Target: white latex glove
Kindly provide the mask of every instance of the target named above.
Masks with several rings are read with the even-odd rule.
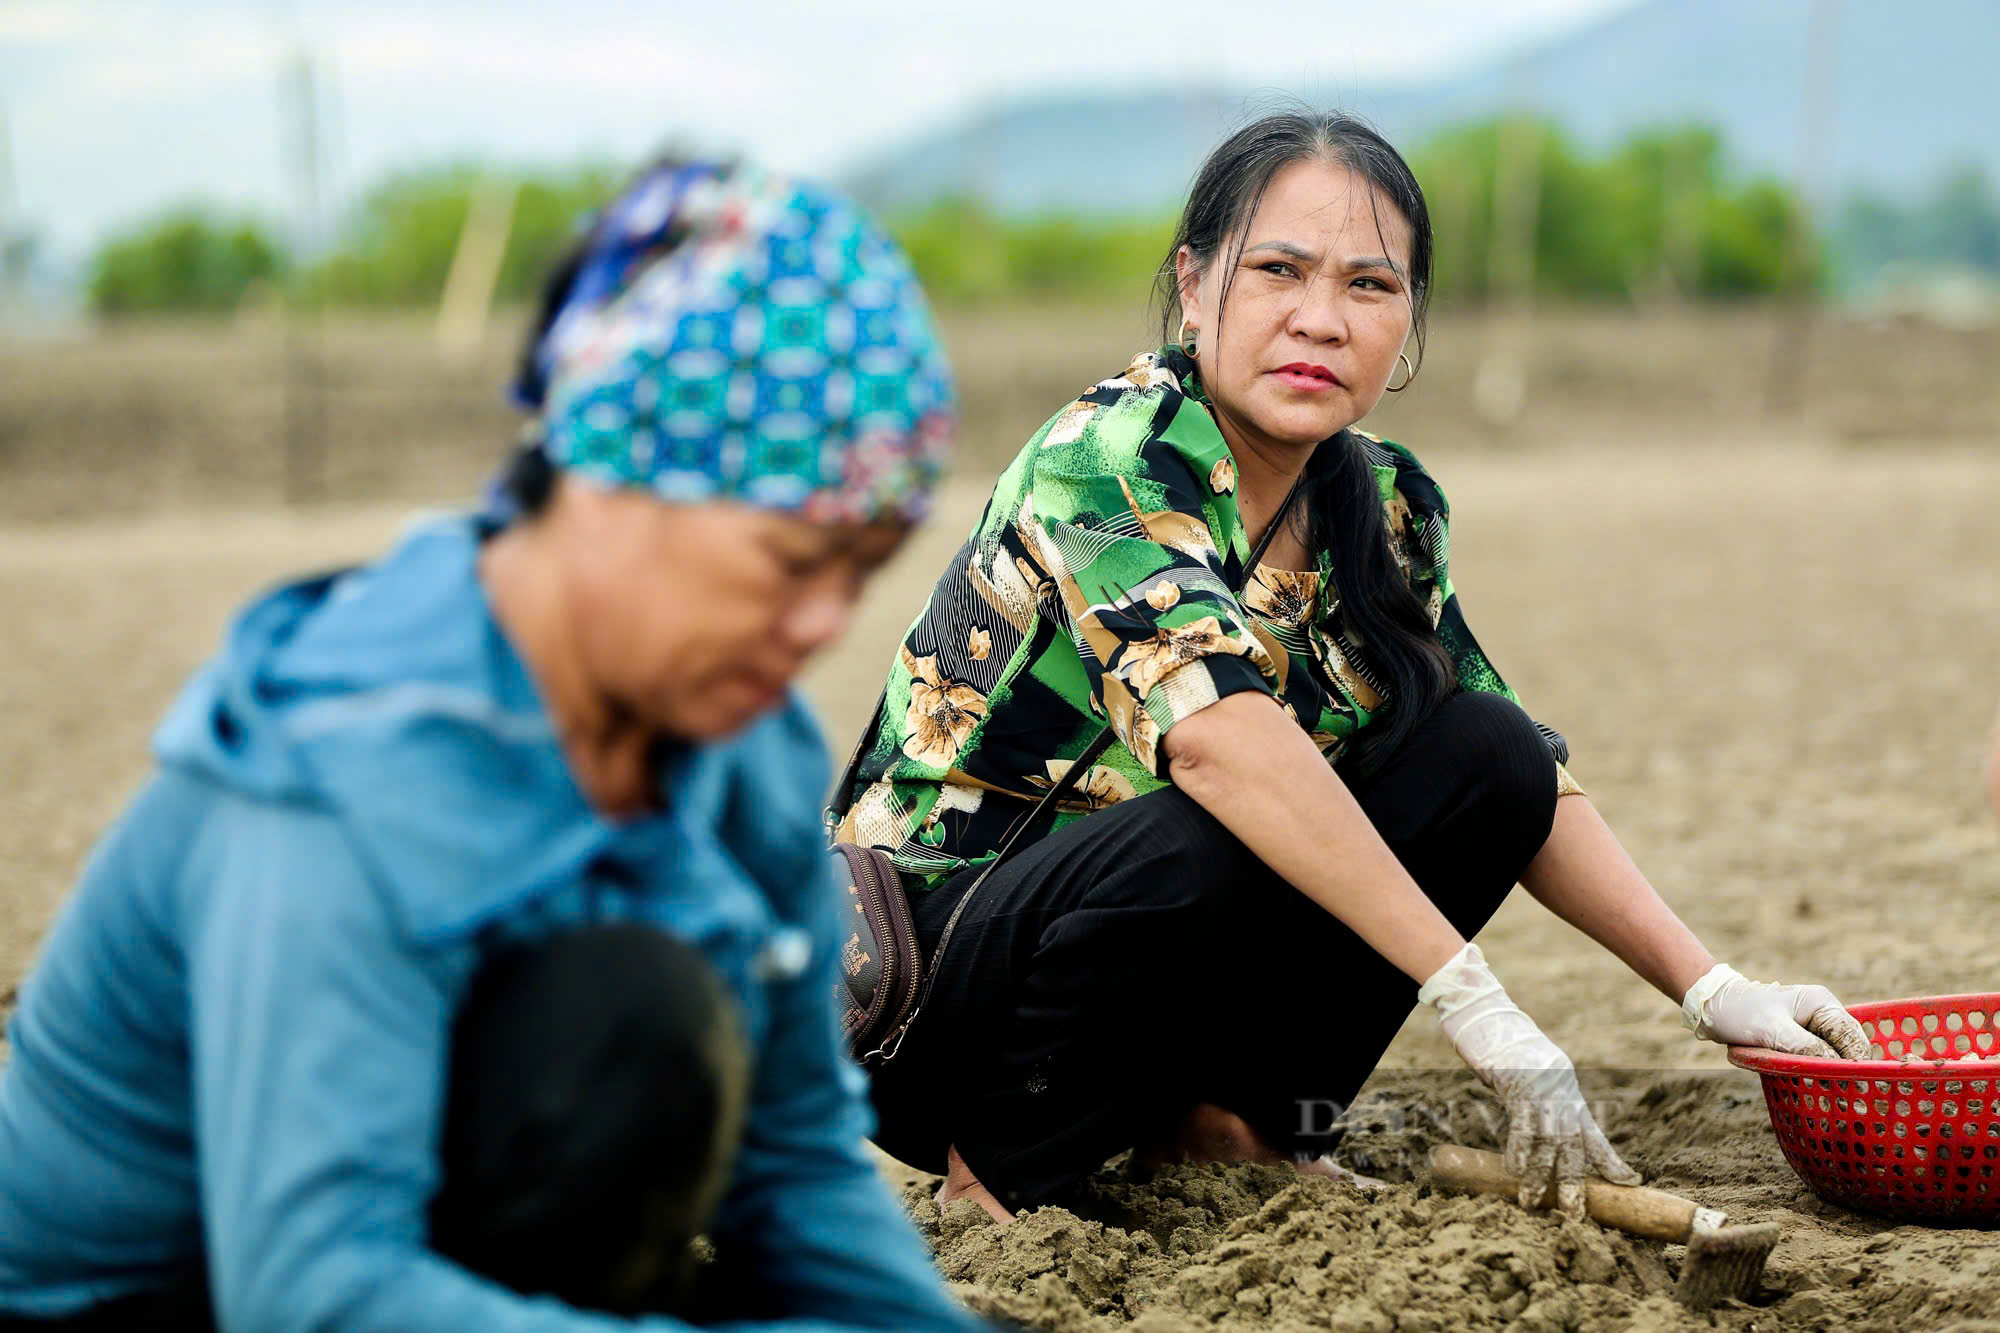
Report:
[[[1584,1184],[1590,1170],[1618,1184],[1638,1184],[1642,1178],[1619,1157],[1595,1121],[1582,1094],[1572,1062],[1506,994],[1476,945],[1468,944],[1421,986],[1418,997],[1438,1010],[1445,1034],[1474,1073],[1503,1099],[1510,1125],[1503,1158],[1508,1171],[1520,1178],[1519,1203],[1526,1208],[1553,1206],[1575,1217],[1585,1214]]]
[[[1859,1022],[1850,1016],[1826,987],[1814,985],[1788,985],[1750,981],[1728,966],[1719,964],[1694,983],[1682,1000],[1683,1023],[1700,1038],[1720,1043],[1762,1047],[1790,1054],[1855,1060],[1871,1058],[1871,1042]]]

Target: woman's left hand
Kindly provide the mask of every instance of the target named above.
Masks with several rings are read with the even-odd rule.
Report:
[[[1856,1060],[1870,1058],[1872,1044],[1861,1024],[1844,1009],[1829,989],[1816,985],[1790,985],[1751,981],[1726,965],[1716,965],[1689,989],[1682,1004],[1684,1024],[1702,1038],[1724,1044],[1762,1047],[1790,1054]]]

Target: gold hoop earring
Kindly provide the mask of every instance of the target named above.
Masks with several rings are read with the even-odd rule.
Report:
[[[1386,385],[1385,389],[1389,392],[1400,392],[1410,386],[1416,376],[1416,368],[1406,354],[1399,353],[1398,362],[1405,369],[1406,377],[1402,385]]]
[[[1198,329],[1194,331],[1196,339],[1190,340],[1187,319],[1184,314],[1180,321],[1176,342],[1182,351],[1191,359],[1196,357],[1198,353]]]

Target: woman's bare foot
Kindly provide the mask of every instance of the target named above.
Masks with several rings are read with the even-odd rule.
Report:
[[[1242,1117],[1213,1104],[1201,1103],[1189,1110],[1166,1138],[1142,1145],[1134,1151],[1134,1166],[1150,1171],[1169,1163],[1182,1161],[1203,1163],[1251,1162],[1269,1165],[1288,1164],[1291,1159],[1264,1141]]]
[[[1289,1165],[1302,1173],[1346,1183],[1365,1190],[1385,1187],[1385,1182],[1346,1169],[1326,1156],[1300,1161],[1270,1145],[1241,1117],[1218,1106],[1202,1102],[1187,1112],[1168,1139],[1140,1145],[1134,1152],[1133,1165],[1140,1172],[1150,1172],[1171,1162],[1186,1161],[1205,1163],[1249,1162],[1267,1165]]]
[[[939,1208],[960,1199],[968,1199],[977,1203],[1000,1225],[1006,1225],[1014,1221],[1014,1214],[1005,1208],[975,1176],[960,1156],[955,1145],[948,1149],[947,1172],[943,1183],[933,1198]]]

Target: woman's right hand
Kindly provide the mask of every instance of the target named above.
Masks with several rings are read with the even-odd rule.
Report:
[[[1503,1099],[1509,1122],[1504,1158],[1508,1170],[1520,1179],[1519,1203],[1528,1209],[1552,1205],[1573,1217],[1584,1215],[1586,1178],[1593,1172],[1614,1183],[1636,1185],[1642,1178],[1620,1158],[1591,1114],[1569,1057],[1509,998],[1475,944],[1468,944],[1425,982],[1418,996],[1438,1010],[1443,1030],[1467,1065]]]

